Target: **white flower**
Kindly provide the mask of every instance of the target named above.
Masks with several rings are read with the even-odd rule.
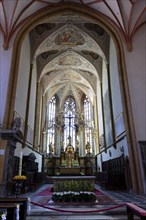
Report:
[[[6,220],[6,214],[4,212],[1,216],[2,220]]]

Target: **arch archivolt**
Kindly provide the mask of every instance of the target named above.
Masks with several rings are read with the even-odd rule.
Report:
[[[117,57],[119,69],[119,74],[121,91],[123,106],[127,132],[127,137],[129,145],[129,151],[131,164],[134,160],[138,160],[137,150],[132,147],[136,145],[136,141],[132,116],[130,113],[131,111],[130,101],[126,73],[126,68],[124,59],[124,55],[122,42],[120,37],[115,28],[106,20],[100,15],[96,12],[83,7],[82,11],[75,5],[69,4],[65,4],[54,8],[45,9],[41,11],[32,18],[27,24],[22,27],[17,35],[16,39],[14,44],[10,77],[11,82],[9,86],[8,96],[6,110],[5,115],[10,117],[5,117],[5,124],[9,127],[13,119],[13,111],[15,102],[16,86],[18,75],[18,71],[20,52],[22,43],[24,38],[33,28],[47,19],[50,22],[57,15],[62,15],[66,13],[70,12],[83,18],[84,21],[90,21],[102,27],[110,36],[114,41],[117,52]],[[56,69],[53,66],[56,62],[51,61],[51,65],[47,64],[43,70],[41,76],[41,83],[44,83],[44,96],[45,94],[49,100],[52,95],[57,95],[60,100],[60,94],[63,94],[62,104],[69,90],[79,102],[83,96],[86,95],[90,98],[92,103],[94,99],[95,95],[95,90],[92,83],[86,78],[88,74],[93,74],[96,80],[96,85],[99,80],[97,71],[92,64],[92,62],[90,63],[89,68],[77,68],[77,64],[79,66],[81,59],[83,64],[85,59],[86,58],[81,58],[78,54],[76,57],[80,59],[70,68],[73,74],[68,69],[67,65],[63,64],[63,69],[60,64]],[[70,52],[70,56],[74,55],[81,46],[83,42],[87,45],[89,42],[84,39],[88,35],[82,32],[81,34],[84,40],[80,41],[82,42],[77,41],[77,45],[72,45],[76,41],[69,42],[64,45],[58,45],[57,49],[58,48],[64,50],[66,46],[68,49],[66,53]],[[92,48],[88,45],[88,48],[82,48],[84,51],[85,49],[90,57],[90,54],[99,55],[105,60],[105,55],[101,49],[100,45],[96,44],[96,49],[92,50],[95,45],[95,41],[92,41]],[[62,84],[58,83],[53,83],[50,86],[50,80],[46,79],[48,73],[48,77],[53,72],[58,75],[58,80],[60,80],[61,78],[60,74],[66,74],[67,80],[63,79],[63,75],[62,76]],[[133,182],[135,190],[139,190],[141,182],[139,184],[135,177],[140,175],[137,169],[137,176],[132,170]],[[43,42],[43,46],[38,49],[34,57],[35,58],[42,53],[46,52],[44,45],[49,41],[47,40]],[[54,36],[58,37],[57,39],[54,37],[59,43],[62,42],[56,32]],[[56,61],[62,58],[63,61],[63,57],[61,55],[53,60],[57,60]],[[81,78],[81,82],[76,79],[75,81],[75,76]],[[69,31],[69,27],[67,25],[65,31]],[[73,26],[73,31],[77,30],[77,28]],[[67,63],[71,62],[71,58]],[[66,86],[68,83],[68,91]],[[62,31],[63,34],[63,28]]]

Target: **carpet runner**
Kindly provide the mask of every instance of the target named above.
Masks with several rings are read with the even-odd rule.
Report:
[[[34,196],[52,196],[53,190],[53,188],[51,187],[49,187],[39,193]]]

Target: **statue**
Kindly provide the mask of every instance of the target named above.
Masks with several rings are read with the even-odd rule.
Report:
[[[64,150],[64,141],[62,141],[61,144],[61,152],[65,151]]]
[[[53,154],[53,150],[52,141],[49,145],[49,154],[52,155]]]
[[[76,151],[79,151],[79,142],[80,141],[76,140]]]
[[[88,140],[86,146],[87,154],[90,154],[90,150],[91,146],[89,142]]]
[[[66,157],[65,155],[66,159],[67,165],[69,167],[71,167],[74,159],[74,150],[73,146],[69,145],[68,147],[67,145],[66,152]]]
[[[71,145],[71,136],[69,134],[68,139],[68,145]]]
[[[13,122],[12,129],[15,130],[20,130],[21,126],[21,119],[18,117],[16,117]]]

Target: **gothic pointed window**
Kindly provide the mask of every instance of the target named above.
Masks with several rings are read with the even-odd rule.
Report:
[[[92,122],[91,113],[91,107],[90,102],[88,97],[86,96],[84,99],[84,112],[85,128],[85,143],[89,142],[91,146],[92,142],[92,136],[90,126],[91,128],[91,120]]]
[[[55,138],[55,129],[54,125],[55,123],[55,119],[56,103],[56,99],[54,95],[49,102],[47,108],[47,132],[46,130],[47,136],[46,135],[47,139],[47,153],[49,153],[49,145],[51,142],[53,147],[54,146]]]
[[[65,123],[64,130],[64,142],[66,147],[69,143],[74,146],[75,146],[75,137],[76,133],[75,122],[75,118],[76,104],[74,99],[72,98],[74,97],[68,96],[65,101],[64,104],[64,125]],[[71,140],[71,144],[70,142]]]

